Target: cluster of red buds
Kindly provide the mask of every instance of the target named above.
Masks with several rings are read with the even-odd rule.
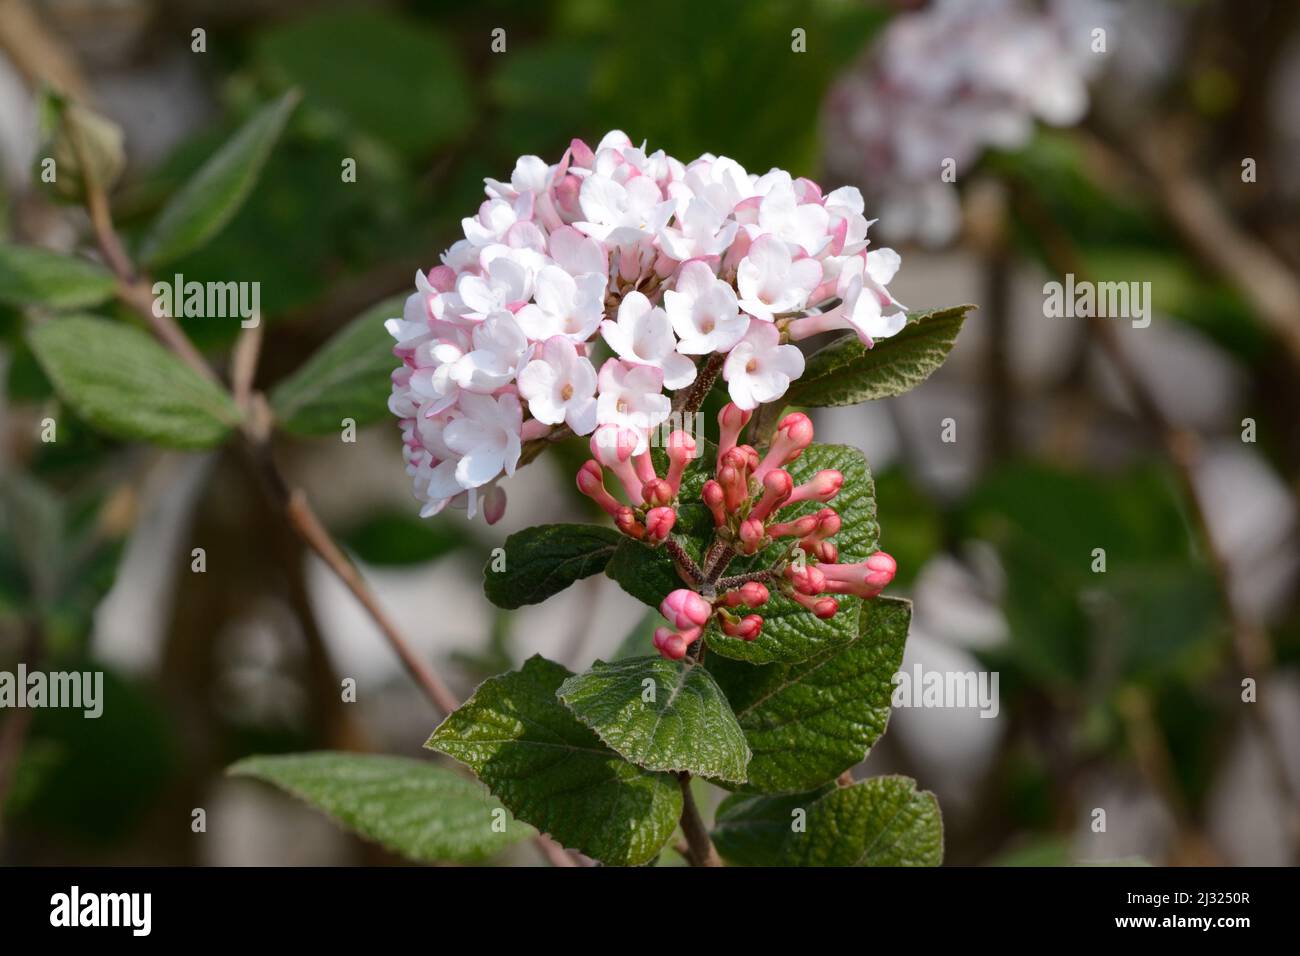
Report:
[[[839,611],[838,594],[874,598],[892,581],[896,570],[896,561],[882,550],[857,563],[841,564],[833,536],[841,529],[840,515],[831,507],[782,521],[780,511],[803,502],[831,503],[843,487],[843,473],[832,469],[821,470],[798,486],[784,467],[797,460],[813,440],[813,422],[803,413],[792,413],[781,419],[766,456],[760,457],[755,449],[738,441],[752,414],[728,403],[719,414],[721,432],[715,476],[703,485],[701,495],[715,522],[715,540],[701,566],[682,567],[682,574],[701,590],[678,589],[669,594],[659,608],[671,626],[657,629],[653,642],[664,658],[681,659],[713,618],[724,635],[753,641],[762,630],[763,618],[755,611],[771,598],[766,582],[819,618],[830,618]],[[734,555],[754,555],[781,539],[790,539],[790,546],[771,568],[728,578],[721,576]]]
[[[618,530],[632,538],[654,544],[662,543],[667,539],[676,522],[677,514],[674,506],[686,467],[696,455],[697,443],[687,431],[676,430],[669,435],[666,444],[669,466],[665,476],[660,477],[657,473],[646,441],[637,430],[619,425],[600,425],[592,434],[590,447],[593,458],[584,463],[577,475],[577,487],[611,515]],[[604,473],[606,467],[619,479],[630,504],[622,504],[605,488]]]

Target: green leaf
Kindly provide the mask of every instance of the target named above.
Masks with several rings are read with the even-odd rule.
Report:
[[[184,449],[202,449],[217,446],[240,420],[240,413],[227,393],[200,375],[138,328],[88,316],[68,316],[38,325],[28,333],[30,345],[59,394],[92,426],[110,435]]]
[[[643,770],[620,758],[560,703],[555,693],[571,673],[561,666],[534,655],[520,670],[489,679],[434,731],[426,745],[469,765],[514,815],[551,835],[558,841],[611,865],[639,865],[651,861],[674,831],[682,809],[681,789],[672,777]]]
[[[609,664],[598,659],[588,672],[568,679],[559,687],[558,697],[582,722],[593,729],[603,742],[634,764],[649,770],[674,772],[687,771],[695,775],[736,783],[745,782],[750,752],[745,736],[720,688],[706,669],[689,662],[673,662],[654,655]]]
[[[710,649],[720,655],[751,663],[800,662],[831,647],[844,645],[857,636],[861,600],[852,596],[838,596],[840,611],[828,620],[821,620],[773,588],[770,601],[760,609],[765,622],[759,637],[750,642],[724,635],[712,624],[705,634]],[[873,481],[862,453],[848,446],[813,444],[788,468],[796,484],[809,480],[818,470],[837,469],[844,475],[844,484],[834,503],[843,523],[836,537],[841,563],[859,562],[878,550],[879,530]],[[727,570],[728,575],[768,567],[785,553],[790,539],[784,539],[753,558],[735,561]],[[778,512],[783,522],[824,508],[818,502],[805,502]]]
[[[717,810],[713,839],[719,852],[730,861],[745,866],[939,866],[943,858],[943,822],[935,795],[916,789],[914,780],[897,776],[883,776],[844,787],[831,786],[807,794],[779,797],[734,795],[724,800]]]
[[[402,313],[403,297],[394,297],[378,304],[357,317],[333,336],[292,375],[273,390],[270,400],[278,425],[285,431],[300,435],[319,435],[337,433],[344,418],[352,418],[359,428],[388,417],[387,402],[391,388],[391,373],[398,363],[393,354],[393,340],[384,327],[385,320]]]
[[[607,576],[616,581],[625,591],[651,607],[657,607],[671,590],[687,586],[677,572],[673,561],[664,547],[654,547],[621,535],[620,541],[606,569]],[[696,500],[692,501],[687,479],[683,479],[678,516],[671,538],[699,563],[705,546],[711,538],[713,526],[709,512],[698,500],[698,485],[694,493]]]
[[[787,405],[824,406],[850,405],[903,394],[920,384],[945,361],[972,305],[961,305],[909,317],[908,325],[895,336],[877,341],[871,349],[865,348],[855,335],[846,335],[819,350],[808,359],[804,375],[793,384],[783,400]]]
[[[847,645],[831,647],[802,662],[756,666],[715,658],[708,664],[735,712],[753,754],[744,790],[764,793],[805,792],[834,779],[843,771],[859,763],[885,730],[891,712],[892,678],[901,665],[911,614],[911,602],[882,596],[862,603],[859,637]]]
[[[302,88],[309,106],[318,111],[352,139],[360,132],[375,138],[409,158],[427,162],[430,152],[466,134],[478,114],[460,60],[459,51],[427,22],[381,10],[344,9],[291,19],[262,32],[254,44],[255,54],[268,71]]]
[[[116,290],[116,280],[112,273],[97,263],[34,247],[0,242],[0,303],[15,306],[43,306],[53,309],[74,309],[95,306],[111,298]]]
[[[490,559],[484,569],[484,591],[489,600],[498,607],[510,609],[541,602],[579,580],[604,570],[622,537],[615,529],[595,525],[553,524],[532,527],[508,536],[505,545],[504,568],[495,570],[496,558]]]
[[[269,155],[299,99],[297,91],[290,91],[258,111],[227,141],[167,203],[143,241],[139,256],[150,266],[157,266],[185,255],[203,246],[226,226],[249,196]]]
[[[479,862],[529,835],[532,829],[509,818],[479,783],[425,760],[378,755],[324,752],[246,758],[229,768],[228,774],[262,779],[324,811],[340,825],[416,862]]]

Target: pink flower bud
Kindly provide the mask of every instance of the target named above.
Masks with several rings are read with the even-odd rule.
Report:
[[[757,552],[763,545],[765,538],[765,531],[763,521],[757,518],[748,518],[740,523],[738,531],[739,546],[738,550],[744,554],[751,555]]]
[[[570,143],[569,152],[573,167],[590,170],[594,165],[595,159],[593,150],[582,140],[578,138],[573,138]]]
[[[767,454],[754,472],[754,477],[759,480],[773,469],[783,467],[799,458],[804,450],[813,440],[813,424],[808,416],[798,411],[784,417],[779,424]]]
[[[689,646],[682,635],[674,632],[669,627],[661,627],[654,630],[653,644],[663,657],[669,660],[681,660],[685,655]]]
[[[731,465],[725,465],[719,473],[718,482],[724,494],[724,504],[728,513],[735,513],[748,498],[748,488],[743,473]]]
[[[652,507],[671,505],[675,497],[674,491],[667,481],[656,477],[649,480],[643,487],[643,495],[644,503]]]
[[[782,469],[778,469],[769,472],[763,479],[764,494],[751,511],[751,517],[763,521],[789,498],[793,489],[793,481],[789,473]]]
[[[713,516],[715,527],[721,527],[726,523],[725,502],[725,497],[722,487],[716,480],[710,479],[702,485],[701,497]]]
[[[749,421],[752,415],[752,411],[742,410],[733,403],[727,403],[720,411],[718,417],[720,428],[720,435],[718,452],[720,469],[723,455],[736,445],[740,433]]]
[[[772,538],[793,536],[805,539],[815,530],[818,518],[814,515],[806,515],[794,520],[771,525],[768,528],[768,533]],[[804,546],[802,540],[800,546]]]
[[[498,485],[491,485],[485,492],[482,503],[482,508],[485,520],[488,525],[495,525],[504,515],[507,503],[506,492]]]
[[[889,554],[879,550],[864,561],[868,571],[865,577],[865,582],[870,586],[882,591],[893,579],[897,570],[896,560]]]
[[[828,502],[839,492],[843,484],[843,474],[837,470],[827,469],[818,472],[807,482],[794,488],[792,493],[786,504],[790,505],[809,500]]]
[[[744,584],[737,588],[727,592],[723,596],[723,602],[728,607],[744,606],[753,607],[759,607],[766,603],[770,597],[769,589],[760,582],[752,581]]]
[[[640,437],[631,429],[611,424],[599,426],[593,433],[589,443],[593,457],[617,476],[622,484],[631,503],[644,501],[642,482],[630,460]]]
[[[818,566],[808,565],[802,567],[791,565],[786,569],[785,576],[793,585],[795,590],[801,594],[810,595],[820,594],[827,589],[827,581],[825,576]]]
[[[865,561],[853,564],[830,564],[820,565],[826,577],[827,589],[836,593],[853,594],[867,599],[876,597],[892,581],[897,569],[896,561],[888,553],[881,551],[869,556]]]
[[[582,493],[591,498],[604,510],[612,516],[616,516],[622,507],[619,503],[606,489],[604,485],[603,470],[598,461],[593,459],[584,463],[577,473],[577,486]]]
[[[676,511],[670,507],[656,507],[649,510],[646,515],[645,524],[647,537],[650,541],[658,543],[667,539],[675,524],[676,518]]]
[[[678,493],[682,476],[690,461],[696,456],[697,444],[694,438],[688,433],[678,429],[670,434],[667,441],[667,452],[670,464],[667,476],[667,481],[674,496]]]
[[[674,626],[679,629],[700,628],[707,623],[712,612],[712,607],[709,602],[696,592],[683,588],[672,591],[661,603],[659,608],[664,617]]]
[[[804,547],[805,553],[822,563],[833,564],[838,561],[838,548],[835,542],[828,540],[812,541]]]
[[[643,539],[646,535],[646,527],[639,522],[633,509],[628,506],[621,506],[614,517],[616,527],[622,533],[637,540]]]
[[[643,482],[648,482],[657,478],[657,474],[655,470],[652,457],[649,450],[633,458],[634,465],[638,478]]]
[[[747,641],[752,641],[760,634],[763,624],[763,618],[756,614],[749,614],[735,622],[724,620],[721,628],[724,634]]]

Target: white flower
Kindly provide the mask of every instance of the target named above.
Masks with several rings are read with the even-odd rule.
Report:
[[[677,347],[679,352],[690,355],[729,351],[745,334],[749,319],[739,312],[735,293],[730,284],[717,278],[706,263],[696,260],[685,263],[679,272],[675,289],[664,292],[664,308],[680,341]]]
[[[587,435],[596,427],[596,400],[594,396],[597,382],[596,372],[588,358],[579,355],[574,343],[562,336],[554,336],[544,343],[538,356],[528,363],[518,375],[518,392],[528,403],[532,416],[543,423],[555,425],[565,422],[577,435]]]
[[[807,305],[808,298],[821,279],[821,266],[816,260],[804,258],[794,261],[785,242],[773,235],[764,235],[756,239],[737,269],[737,283],[740,293],[739,306],[754,317],[771,322],[776,313],[800,311]]]
[[[526,301],[532,294],[527,270],[512,258],[503,255],[493,259],[488,266],[486,276],[462,274],[457,283],[456,290],[466,309],[465,317],[480,322],[491,313],[508,310],[512,306]]]
[[[869,251],[864,259],[860,256],[853,257],[841,268],[837,292],[843,303],[835,311],[841,311],[864,343],[896,334],[906,325],[906,311],[890,295],[885,286],[896,273],[901,261],[897,253],[888,247]]]
[[[452,371],[471,348],[470,336],[460,330],[448,330],[448,334],[420,343],[414,354],[415,367],[408,382],[410,390],[419,401],[430,406],[426,411],[437,413],[452,405],[458,397],[460,387]]]
[[[585,220],[575,224],[578,229],[598,240],[619,243],[634,241],[647,233],[653,234],[671,215],[673,207],[672,202],[665,202],[660,189],[649,176],[635,175],[623,185],[608,176],[592,175],[583,181],[579,195],[580,206]]]
[[[787,173],[783,179],[778,181],[760,201],[758,209],[758,234],[771,234],[800,249],[809,256],[816,256],[830,240],[828,233],[829,213],[822,205],[815,203],[798,203]]]
[[[731,400],[742,410],[750,410],[761,404],[773,401],[784,394],[792,380],[803,374],[804,358],[797,346],[780,344],[780,334],[774,324],[751,320],[747,333],[729,354],[723,368],[723,377],[728,383]]]
[[[644,365],[636,365],[611,358],[604,363],[598,375],[599,396],[597,406],[597,420],[599,424],[614,424],[633,429],[640,439],[633,454],[638,455],[648,450],[648,431],[665,421],[671,412],[671,400],[662,393],[663,374],[660,369]]]
[[[509,312],[496,312],[474,327],[472,335],[472,349],[455,361],[450,373],[452,379],[463,389],[473,392],[488,394],[510,383],[521,365],[529,356],[530,349],[527,337]]]
[[[720,256],[732,243],[739,227],[738,223],[700,198],[691,198],[677,214],[678,228],[663,226],[658,231],[658,240],[661,247],[669,256],[680,261],[696,258]]]
[[[535,302],[524,305],[516,314],[517,322],[530,339],[543,341],[557,335],[563,335],[576,343],[585,342],[596,330],[604,313],[603,304],[605,281],[603,275],[588,273],[576,278],[559,266],[549,265],[541,268],[536,280]]]
[[[513,475],[521,450],[522,410],[517,396],[508,392],[496,398],[465,392],[458,403],[462,415],[448,422],[443,432],[443,439],[451,450],[461,456],[455,467],[455,478],[462,488],[476,488],[492,480],[504,470],[507,475]]]
[[[501,199],[490,199],[481,204],[478,216],[462,218],[462,224],[467,240],[475,246],[483,246],[496,242],[501,242],[510,228],[518,222],[530,220],[533,214],[533,192],[522,192],[512,201]]]
[[[550,233],[549,240],[549,253],[556,265],[576,278],[588,274],[596,274],[602,277],[607,277],[609,269],[608,257],[598,242],[569,226],[563,226]]]
[[[663,370],[663,386],[674,389],[688,385],[694,380],[696,372],[694,363],[684,355],[677,352],[671,322],[663,309],[653,306],[644,294],[634,291],[626,294],[619,306],[617,321],[604,320],[601,324],[601,333],[605,340],[622,359]]]

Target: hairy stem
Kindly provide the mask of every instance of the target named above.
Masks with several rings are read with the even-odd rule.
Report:
[[[726,360],[726,354],[714,352],[699,370],[695,380],[686,390],[677,392],[674,397],[673,410],[682,413],[683,417],[699,411],[712,388]]]
[[[705,574],[690,555],[675,541],[670,538],[664,544],[665,548],[676,564],[680,575],[693,585],[698,586],[705,583]]]

